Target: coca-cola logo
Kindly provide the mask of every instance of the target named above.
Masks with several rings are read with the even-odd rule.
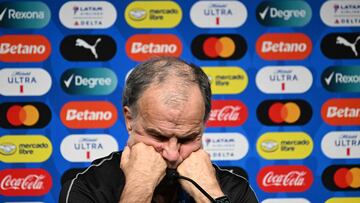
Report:
[[[0,194],[6,196],[39,196],[44,195],[49,192],[52,186],[52,181],[51,176],[46,170],[40,169],[8,169],[0,171]]]
[[[311,170],[305,166],[299,165],[295,165],[291,166],[269,166],[262,168],[257,177],[257,182],[259,186],[263,191],[268,192],[303,192],[309,189],[312,184],[313,180],[313,176]]]
[[[212,103],[212,107],[207,124],[208,127],[214,127],[235,126],[239,126],[243,124],[246,120],[248,116],[248,112],[247,108],[241,101],[235,100],[213,100]]]

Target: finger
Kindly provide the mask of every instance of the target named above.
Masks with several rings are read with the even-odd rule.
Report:
[[[127,165],[130,159],[130,148],[127,146],[126,145],[122,153],[121,158],[121,162],[120,164],[121,168],[122,168]]]

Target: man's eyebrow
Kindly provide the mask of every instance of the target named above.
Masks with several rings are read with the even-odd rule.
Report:
[[[167,136],[165,135],[160,131],[156,130],[158,129],[150,128],[145,128],[145,131],[149,134],[157,136]]]

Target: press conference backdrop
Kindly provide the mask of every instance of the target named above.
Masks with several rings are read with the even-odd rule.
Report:
[[[93,160],[123,148],[127,139],[121,107],[121,95],[126,76],[136,64],[153,56],[176,56],[199,65],[210,78],[213,93],[212,110],[202,143],[214,162],[248,178],[260,201],[265,203],[282,202],[292,203],[321,202],[360,202],[360,97],[360,0],[304,1],[300,0],[240,1],[104,1],[13,1],[0,2],[0,168],[0,186],[1,202],[57,202],[62,180],[69,179]]]

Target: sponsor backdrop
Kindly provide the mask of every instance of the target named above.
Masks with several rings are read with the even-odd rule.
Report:
[[[214,95],[213,106],[203,141],[204,147],[210,154],[214,162],[248,178],[260,201],[265,203],[284,202],[306,203],[311,202],[360,202],[360,1],[356,0],[305,1],[301,0],[229,1],[131,1],[127,0],[95,1],[13,1],[0,1],[0,202],[57,202],[62,182],[72,177],[93,160],[123,148],[127,139],[121,107],[121,94],[126,76],[136,64],[152,56],[179,56],[200,66],[210,78]]]

